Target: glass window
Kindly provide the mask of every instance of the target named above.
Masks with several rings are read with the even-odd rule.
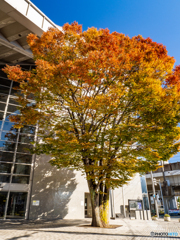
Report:
[[[14,105],[10,105],[9,103],[7,111],[10,112],[18,114],[19,112],[20,111],[16,108],[18,107]]]
[[[11,81],[7,79],[0,77],[0,84],[5,86],[9,86],[10,88],[11,82]],[[1,74],[1,76],[2,76],[2,75]]]
[[[140,178],[141,182],[141,185],[142,193],[147,193],[147,189],[146,180],[145,176],[141,176]]]
[[[0,161],[7,162],[13,162],[14,153],[4,152],[0,152]]]
[[[16,100],[16,98],[12,98],[12,96],[9,100],[9,103],[17,105],[19,105],[19,104]]]
[[[15,96],[18,95],[22,95],[20,91],[21,90],[17,90],[12,88],[11,91],[11,95]]]
[[[26,133],[29,134],[27,133],[31,134],[35,134],[35,127],[31,126],[24,126],[23,129],[22,127],[20,132],[22,133]]]
[[[0,121],[0,130],[2,126],[2,121]]]
[[[9,94],[9,88],[7,87],[3,87],[5,86],[0,85],[0,93]]]
[[[3,218],[5,213],[5,208],[7,197],[7,192],[0,192],[0,218]]]
[[[5,110],[6,104],[5,103],[1,103],[0,101],[0,110],[3,111]]]
[[[144,210],[149,210],[149,206],[148,197],[146,196],[144,196],[143,199],[144,206]]]
[[[12,179],[12,183],[27,184],[29,184],[29,176],[13,176]]]
[[[0,175],[0,182],[5,183],[9,183],[10,181],[10,175]]]
[[[28,144],[22,144],[18,143],[17,152],[30,153],[30,148],[31,150],[33,146]]]
[[[16,123],[10,122],[4,122],[3,131],[13,131],[17,132],[19,130],[17,129],[12,126]]]
[[[31,164],[32,162],[32,155],[21,154],[17,153],[16,156],[16,162],[19,163],[24,163]]]
[[[29,165],[16,164],[15,163],[14,174],[24,174],[22,175],[26,174],[24,175],[30,175],[31,166]]]
[[[19,137],[19,142],[25,143],[29,143],[34,141],[34,136],[30,135],[31,136],[25,135],[20,134]]]
[[[0,149],[6,151],[14,151],[15,149],[15,147],[16,143],[1,141],[0,142]]]
[[[10,195],[8,204],[7,215],[7,219],[22,218],[26,217],[25,216],[26,206],[27,197],[27,193],[15,192],[11,192]]]
[[[4,112],[0,112],[0,120],[3,120],[4,114]]]
[[[11,170],[12,164],[6,163],[0,163],[0,173],[11,173]]]
[[[13,132],[1,132],[1,140],[4,140],[16,142],[17,138],[17,134]]]
[[[0,93],[0,101],[2,102],[6,102],[8,97],[8,96]]]
[[[6,72],[5,74],[1,69],[0,71],[0,76],[6,78],[7,78]]]

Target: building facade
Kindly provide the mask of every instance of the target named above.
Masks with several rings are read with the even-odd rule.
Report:
[[[33,146],[29,143],[36,139],[36,126],[25,126],[21,129],[17,129],[13,128],[13,123],[9,121],[10,114],[18,114],[18,104],[16,101],[16,93],[19,92],[17,83],[9,80],[2,70],[0,71],[0,219],[39,219],[43,218],[52,219],[60,218],[77,219],[81,219],[85,217],[91,217],[91,208],[89,192],[85,177],[80,172],[67,169],[58,169],[48,164],[49,156],[34,156],[29,151]],[[1,69],[7,64],[18,64],[25,69],[31,69],[34,65],[32,53],[27,44],[26,38],[29,33],[34,33],[39,36],[50,27],[58,27],[33,4],[28,0],[0,0],[0,69]],[[131,180],[129,184],[121,188],[111,191],[110,212],[111,217],[121,216],[124,217],[129,217],[129,200],[137,200],[141,201],[143,199],[141,185],[140,176],[136,175],[134,179]]]

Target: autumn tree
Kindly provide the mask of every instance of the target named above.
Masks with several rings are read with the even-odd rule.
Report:
[[[86,177],[91,197],[92,211],[92,226],[108,227],[109,221],[108,215],[109,203],[109,191],[126,183],[132,178],[135,173],[156,169],[159,160],[167,160],[178,151],[180,131],[177,125],[179,121],[179,75],[178,68],[173,70],[175,60],[168,55],[165,47],[161,44],[154,43],[150,38],[144,39],[141,35],[132,38],[116,32],[111,33],[106,29],[100,29],[90,28],[83,33],[80,24],[64,24],[62,31],[51,28],[39,38],[31,33],[27,40],[33,53],[35,61],[35,69],[28,71],[23,71],[20,66],[6,66],[4,70],[9,78],[20,83],[21,94],[18,98],[21,108],[21,115],[11,117],[11,121],[16,122],[16,127],[21,127],[25,124],[38,124],[40,129],[38,134],[42,141],[36,145],[36,152],[40,154],[44,153],[51,156],[50,163],[60,168],[66,167],[83,171]],[[29,105],[28,94],[34,94],[35,103]]]

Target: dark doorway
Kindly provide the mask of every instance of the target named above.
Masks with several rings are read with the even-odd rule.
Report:
[[[0,218],[3,218],[5,214],[5,209],[7,197],[7,192],[0,192]]]
[[[27,197],[27,193],[19,192],[11,192],[10,195],[8,204],[7,215],[7,219],[10,219],[25,218],[26,205]]]

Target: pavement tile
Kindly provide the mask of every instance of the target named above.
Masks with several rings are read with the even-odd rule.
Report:
[[[73,220],[61,219],[63,220],[45,221],[28,221],[6,222],[0,221],[0,240],[65,240],[128,240],[163,240],[180,239],[180,224],[177,219],[174,219],[170,222],[164,222],[162,218],[157,221],[150,221],[136,220],[122,219],[110,220],[110,224],[123,225],[115,229],[109,229],[95,228],[83,226],[80,226],[80,224],[86,225],[91,222],[89,219],[79,220]],[[178,236],[156,236],[152,237],[150,232],[159,233],[163,232],[174,233],[178,233]]]

